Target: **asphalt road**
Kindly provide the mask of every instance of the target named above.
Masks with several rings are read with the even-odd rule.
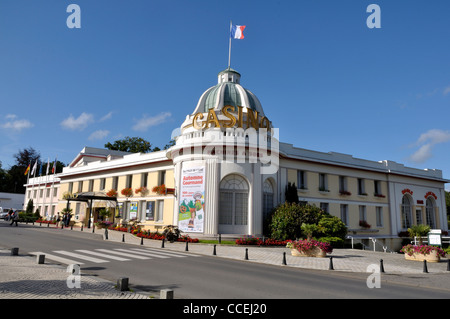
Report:
[[[329,298],[380,298],[384,299],[405,298],[448,298],[448,291],[436,290],[391,283],[384,283],[381,289],[368,288],[366,282],[368,274],[362,273],[344,273],[309,270],[239,261],[212,256],[196,255],[189,252],[190,256],[176,256],[168,248],[155,250],[168,254],[165,258],[118,260],[109,260],[103,264],[85,260],[81,266],[81,273],[92,275],[115,282],[121,277],[128,277],[131,287],[137,290],[159,294],[160,289],[174,289],[176,298],[193,299],[266,299]],[[124,249],[129,252],[136,253],[136,245],[118,242],[104,241],[100,233],[93,234],[88,232],[71,232],[47,227],[28,227],[22,223],[16,227],[0,220],[0,246],[6,248],[19,247],[21,255],[37,251],[50,254],[55,251],[76,252],[81,250],[98,252],[91,257],[104,258],[99,254],[107,254],[113,250]]]

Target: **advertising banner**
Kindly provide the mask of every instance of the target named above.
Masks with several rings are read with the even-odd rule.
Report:
[[[204,165],[199,167],[194,167],[186,168],[182,169],[180,188],[179,214],[178,219],[178,228],[184,232],[203,232],[204,220],[204,205],[205,199],[204,195],[205,187],[205,169]]]

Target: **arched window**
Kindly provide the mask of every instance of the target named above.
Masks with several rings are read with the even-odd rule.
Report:
[[[432,228],[436,228],[435,219],[435,203],[433,198],[432,197],[428,197],[426,201],[426,223]]]
[[[266,219],[269,215],[271,211],[274,206],[274,192],[272,183],[267,179],[264,181],[263,188],[263,220],[267,220]]]
[[[219,210],[219,232],[224,233],[246,233],[248,221],[248,195],[249,189],[247,181],[243,177],[233,174],[225,177],[221,182],[219,188],[220,195]]]
[[[410,227],[411,225],[411,218],[412,206],[410,198],[408,195],[404,195],[402,199],[401,209],[402,227],[404,229],[406,229]]]

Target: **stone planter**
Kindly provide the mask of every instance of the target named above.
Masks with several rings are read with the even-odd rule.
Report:
[[[326,257],[326,252],[317,247],[314,247],[309,250],[302,252],[301,252],[296,249],[291,249],[291,252],[292,256],[299,257],[317,257],[322,258]]]
[[[406,260],[422,261],[425,260],[428,262],[440,262],[440,257],[436,251],[432,251],[430,254],[424,255],[426,254],[417,253],[413,253],[411,256],[405,253],[404,255]]]

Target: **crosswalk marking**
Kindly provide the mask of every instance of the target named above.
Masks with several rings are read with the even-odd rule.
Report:
[[[163,251],[152,248],[146,248],[146,250],[147,250],[161,254],[170,255],[170,256],[179,257],[198,257],[199,255],[185,253],[172,251],[167,251],[161,252]]]
[[[109,261],[92,257],[86,256],[79,254],[66,251],[52,251],[55,253],[66,255],[73,257],[90,261],[96,263],[104,263],[109,262]]]
[[[110,253],[127,257],[139,259],[145,260],[146,259],[151,259],[150,257],[140,256],[135,255],[122,252],[114,250],[100,249],[96,249],[96,251],[100,251]]]
[[[98,252],[86,250],[76,250],[77,252],[86,253],[84,254],[89,254],[105,258],[107,258],[119,261],[129,261],[130,259],[120,257],[116,256],[106,255],[108,254],[103,254]]]
[[[158,258],[172,258],[170,257],[165,255],[161,255],[147,251],[144,250],[134,249],[129,250],[125,249],[115,249],[119,251],[131,252],[142,255]]]
[[[200,255],[193,254],[155,248],[144,247],[142,248],[131,248],[123,249],[125,248],[107,249],[94,249],[90,250],[82,249],[78,249],[74,251],[58,250],[53,251],[50,254],[42,252],[32,252],[31,255],[37,255],[44,254],[48,259],[53,260],[62,264],[76,264],[83,265],[84,263],[77,260],[81,260],[96,263],[107,263],[111,261],[129,261],[135,259],[145,260],[154,259],[182,258],[187,257],[199,257]],[[59,256],[62,255],[69,257],[73,257],[74,259]]]
[[[45,258],[47,259],[53,260],[57,262],[59,262],[63,264],[69,264],[67,265],[73,264],[77,264],[81,265],[84,264],[84,263],[69,259],[54,255],[45,253],[43,252],[32,252],[29,254],[34,255],[45,255]]]

